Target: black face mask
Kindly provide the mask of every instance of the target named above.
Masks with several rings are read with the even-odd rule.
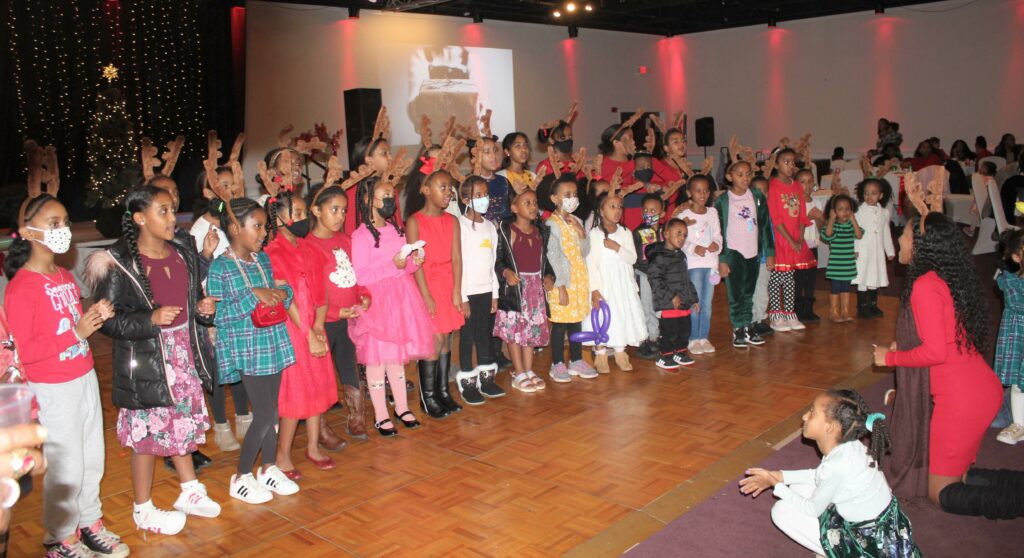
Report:
[[[634,177],[639,181],[647,183],[651,181],[653,177],[654,173],[653,169],[650,168],[646,169],[640,169],[634,170]]]
[[[382,207],[378,208],[378,213],[382,218],[387,219],[391,217],[395,214],[396,210],[396,203],[394,197],[382,198]]]
[[[559,141],[555,141],[553,145],[556,151],[561,153],[566,154],[571,152],[573,147],[573,139],[572,138]]]
[[[310,230],[310,221],[307,219],[303,219],[305,220],[298,221],[286,226],[291,233],[296,236],[301,238],[305,238],[308,234]]]

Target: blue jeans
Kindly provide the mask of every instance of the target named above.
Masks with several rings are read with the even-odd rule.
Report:
[[[691,341],[702,340],[707,340],[710,328],[712,301],[715,286],[710,283],[711,268],[697,268],[688,270],[689,277],[694,285],[697,292],[700,309],[698,313],[691,313]]]

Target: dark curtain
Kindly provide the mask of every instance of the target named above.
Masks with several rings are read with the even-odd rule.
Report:
[[[244,124],[244,79],[236,79],[236,67],[245,65],[234,58],[232,48],[232,2],[225,0],[181,0],[173,2],[152,2],[144,0],[0,0],[0,12],[5,18],[0,30],[0,103],[0,226],[9,226],[24,194],[25,166],[22,144],[27,137],[56,147],[61,164],[61,197],[75,221],[93,218],[96,212],[83,204],[89,180],[88,141],[98,89],[106,84],[101,75],[102,67],[111,63],[119,68],[119,79],[113,83],[123,89],[137,136],[148,135],[159,148],[178,134],[186,136],[186,146],[174,174],[183,197],[182,208],[187,208],[205,146],[206,130],[215,128],[228,146]],[[235,44],[236,52],[244,58],[244,49]]]

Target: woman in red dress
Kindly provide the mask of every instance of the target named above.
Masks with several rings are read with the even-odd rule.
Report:
[[[921,344],[914,348],[902,350],[896,343],[874,349],[876,366],[929,368],[930,396],[934,404],[929,422],[917,424],[918,428],[928,428],[928,500],[952,513],[1006,517],[1024,513],[1024,486],[1018,473],[972,469],[983,437],[1001,405],[1002,386],[978,349],[985,346],[990,336],[989,315],[980,280],[961,233],[953,222],[940,213],[927,213],[922,233],[919,217],[909,222],[899,240],[899,262],[909,266],[900,304],[909,306]],[[893,419],[914,420],[900,415],[900,393],[911,388],[900,384]],[[893,423],[894,436],[899,436],[899,428]],[[898,438],[893,445],[901,446]]]

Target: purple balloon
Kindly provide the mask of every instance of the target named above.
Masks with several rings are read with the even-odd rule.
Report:
[[[591,314],[591,321],[592,331],[584,332],[578,332],[570,334],[570,340],[573,342],[579,342],[583,343],[592,342],[598,345],[602,345],[607,343],[609,339],[608,332],[610,325],[610,308],[604,300],[600,300],[598,309],[592,309]]]

